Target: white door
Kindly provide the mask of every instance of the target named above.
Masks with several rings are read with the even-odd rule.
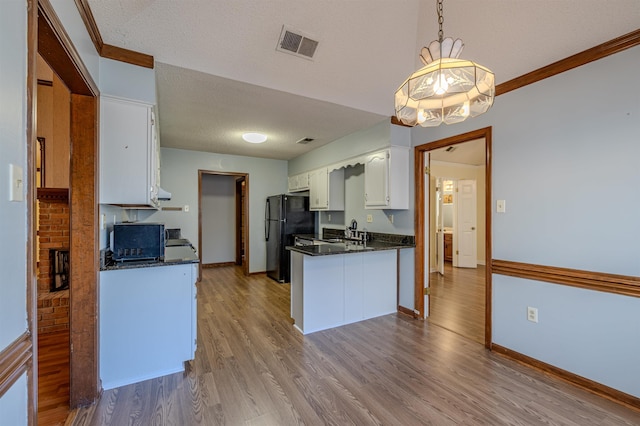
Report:
[[[425,194],[423,194],[424,204],[424,214],[423,223],[425,224],[424,229],[423,242],[424,240],[424,257],[423,261],[424,267],[424,280],[423,289],[429,289],[430,257],[430,223],[429,219],[430,193],[430,175],[425,172],[423,176],[424,180],[423,186]],[[423,291],[424,297],[424,317],[429,317],[429,298],[428,291]],[[430,169],[430,156],[429,152],[424,152],[424,164]]]
[[[459,180],[457,187],[457,217],[456,232],[454,236],[457,240],[457,247],[453,247],[457,252],[457,267],[477,268],[477,223],[476,180]]]
[[[436,271],[442,275],[444,275],[444,246],[443,201],[443,178],[437,178],[436,183],[436,224]]]

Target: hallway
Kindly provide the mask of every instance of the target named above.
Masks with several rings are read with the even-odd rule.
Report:
[[[485,267],[479,264],[477,268],[461,268],[453,267],[451,262],[445,262],[444,276],[436,272],[430,274],[429,284],[431,289],[429,317],[429,322],[440,326],[484,345],[485,337]]]

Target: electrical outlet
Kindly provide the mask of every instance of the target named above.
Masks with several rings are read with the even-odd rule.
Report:
[[[389,220],[392,225],[394,222],[394,216],[395,215],[391,214],[387,217],[389,217]]]
[[[367,223],[372,223],[373,221],[373,216],[370,214],[368,214],[366,218]]]
[[[331,222],[331,214],[327,214],[327,221],[330,222]]]
[[[535,322],[533,323],[538,323],[538,309],[533,307],[527,307],[527,317],[528,321]]]
[[[185,205],[183,209],[185,213],[186,212],[189,212],[189,205]]]
[[[101,214],[100,217],[100,228],[101,230],[105,230],[106,228],[106,216],[105,214]]]

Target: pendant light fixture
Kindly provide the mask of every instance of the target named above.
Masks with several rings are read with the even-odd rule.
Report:
[[[395,93],[395,115],[404,125],[413,126],[434,127],[442,123],[449,124],[458,123],[486,112],[492,106],[495,93],[494,74],[488,69],[471,61],[458,59],[464,47],[462,39],[443,38],[443,0],[437,0],[437,8],[439,28],[438,39],[431,42],[428,47],[422,47],[420,58],[425,66],[409,76]]]

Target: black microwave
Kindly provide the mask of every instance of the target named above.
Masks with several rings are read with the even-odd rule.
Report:
[[[164,258],[165,242],[165,235],[164,224],[158,223],[122,223],[114,224],[112,232],[110,236],[110,243],[113,260],[118,261],[145,260],[160,260]]]

